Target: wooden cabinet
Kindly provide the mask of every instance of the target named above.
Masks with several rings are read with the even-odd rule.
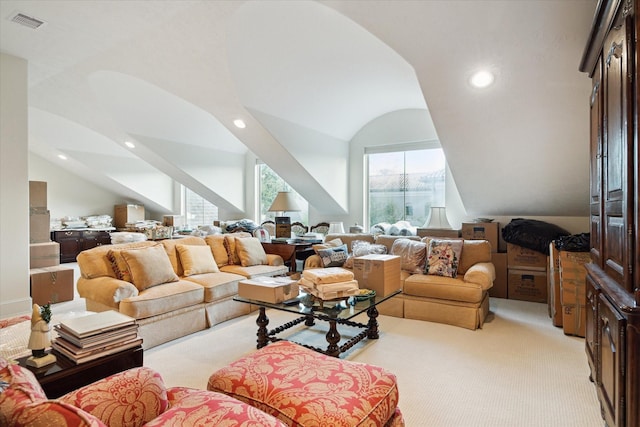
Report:
[[[89,230],[64,230],[60,231],[52,231],[51,240],[59,243],[60,247],[60,263],[75,262],[78,254],[82,251],[101,245],[112,243],[109,231]]]
[[[640,427],[640,190],[640,159],[638,135],[638,53],[637,48],[639,0],[602,0],[598,4],[592,29],[579,69],[588,73],[592,80],[592,91],[590,101],[590,147],[591,152],[590,181],[591,263],[587,265],[587,307],[585,350],[606,425],[610,427]]]

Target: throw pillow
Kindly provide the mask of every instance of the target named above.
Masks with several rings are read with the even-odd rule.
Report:
[[[188,276],[207,273],[216,273],[220,271],[217,265],[210,248],[208,245],[201,246],[199,245],[183,245],[179,244],[175,246],[179,254],[181,263],[184,271],[184,276]]]
[[[401,261],[401,270],[404,270],[413,274],[419,274],[424,272],[427,252],[425,243],[418,241],[403,238],[397,238],[394,242],[391,249],[391,254],[399,256]]]
[[[241,238],[252,237],[250,233],[239,232],[237,233],[226,234],[224,237],[224,246],[227,252],[228,260],[228,264],[233,265],[240,265],[241,263],[236,250],[236,241]]]
[[[430,275],[435,275],[456,278],[461,253],[463,246],[463,240],[450,240],[432,239],[429,245],[426,268],[426,273]]]
[[[119,248],[117,244],[112,246],[116,249],[110,249],[107,253],[107,258],[110,262],[113,272],[114,270],[115,278],[132,283],[132,277],[128,266],[122,257],[121,252],[123,250],[141,249],[149,247],[148,241],[144,241],[139,243],[127,244],[125,248]],[[151,246],[157,246],[162,245],[159,243]]]
[[[337,238],[332,240],[324,242],[325,243],[320,244],[316,244],[312,245],[312,247],[316,254],[319,254],[318,251],[326,249],[331,248],[337,247],[343,245],[343,243],[341,239]]]
[[[347,245],[343,243],[343,245],[336,247],[318,250],[318,254],[321,258],[324,267],[342,267],[347,259],[348,255]]]
[[[257,265],[264,265],[268,264],[268,261],[266,253],[259,239],[254,237],[249,238],[244,238],[236,239],[235,243],[236,251],[241,266],[245,267]]]
[[[131,274],[133,284],[141,291],[154,286],[179,280],[171,265],[169,258],[162,245],[138,249],[122,250],[121,254]]]

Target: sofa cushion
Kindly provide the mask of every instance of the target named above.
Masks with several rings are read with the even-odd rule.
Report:
[[[220,268],[220,270],[229,273],[240,275],[246,278],[251,278],[263,276],[272,276],[283,275],[288,272],[288,267],[281,265],[274,266],[270,265],[258,265],[245,267],[240,265],[227,265]]]
[[[180,280],[174,271],[168,256],[162,245],[158,245],[145,248],[121,250],[121,255],[126,263],[132,278],[131,282],[141,291],[151,287],[170,282],[174,282]]]
[[[124,314],[137,319],[141,319],[153,316],[172,312],[172,311],[196,305],[203,302],[204,296],[204,288],[200,285],[191,281],[185,280],[178,280],[180,281],[166,283],[160,286],[156,286],[148,288],[140,292],[137,296],[124,299],[120,302],[119,311]]]
[[[245,267],[257,265],[264,265],[268,264],[267,256],[261,243],[257,238],[252,237],[250,238],[244,238],[236,239],[235,243],[237,255],[241,265]]]
[[[456,278],[458,267],[463,247],[463,240],[457,239],[431,239],[427,248],[427,258],[425,272],[428,274]]]
[[[463,250],[460,259],[458,270],[458,274],[465,274],[470,267],[479,262],[492,262],[491,249],[491,244],[486,240],[464,240]]]
[[[232,397],[219,393],[182,387],[173,387],[168,390],[168,396],[172,407],[155,419],[144,425],[149,427],[170,425],[191,426],[258,427],[285,427],[287,426],[272,416]]]
[[[474,283],[466,282],[459,278],[454,278],[420,274],[414,274],[405,279],[403,286],[403,294],[411,296],[474,303],[478,303],[482,301],[484,291],[481,285]]]
[[[321,258],[324,267],[341,267],[345,262],[348,256],[348,250],[347,246],[343,244],[341,246],[318,250],[317,253]]]
[[[394,241],[391,251],[392,255],[400,256],[401,262],[401,269],[416,274],[424,273],[426,260],[426,249],[427,245],[423,242],[400,238]]]
[[[183,279],[189,281],[196,283],[204,288],[204,303],[212,302],[237,295],[238,291],[238,282],[246,278],[241,275],[221,271],[216,273],[208,273],[189,276]]]
[[[175,247],[179,255],[179,259],[182,267],[184,276],[189,276],[197,274],[210,273],[215,273],[220,271],[216,263],[210,248],[208,245],[184,245],[178,244]]]
[[[61,397],[61,402],[80,408],[98,418],[109,426],[124,425],[134,427],[141,426],[157,417],[168,409],[169,403],[166,388],[160,374],[147,367],[136,367],[113,375],[78,389]]]

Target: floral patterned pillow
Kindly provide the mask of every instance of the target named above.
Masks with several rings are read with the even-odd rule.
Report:
[[[463,240],[452,240],[432,239],[429,244],[425,272],[430,275],[435,275],[454,278],[456,277],[460,258],[463,246]]]

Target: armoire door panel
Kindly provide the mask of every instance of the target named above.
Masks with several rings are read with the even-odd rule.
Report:
[[[598,307],[599,317],[598,331],[600,347],[599,392],[604,411],[605,420],[608,425],[625,425],[620,423],[623,413],[620,402],[624,400],[624,379],[623,375],[625,368],[623,364],[624,358],[622,342],[624,344],[624,319],[611,305],[604,295],[600,295]]]

